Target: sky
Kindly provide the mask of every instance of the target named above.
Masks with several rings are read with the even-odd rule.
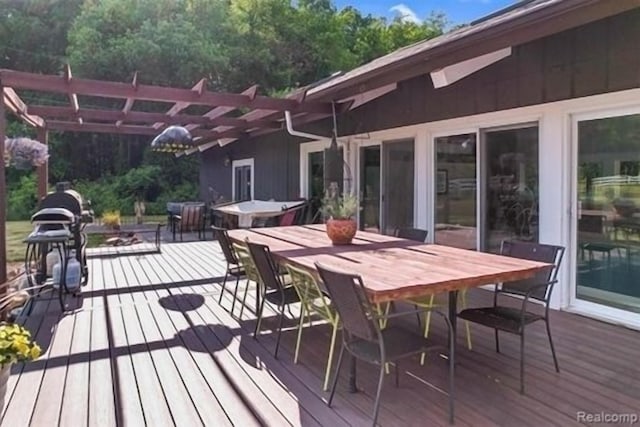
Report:
[[[444,12],[451,24],[460,24],[469,22],[515,3],[515,0],[333,0],[339,9],[348,6],[353,6],[365,14],[370,14],[390,18],[399,15],[408,20],[421,20],[430,15],[431,11]]]

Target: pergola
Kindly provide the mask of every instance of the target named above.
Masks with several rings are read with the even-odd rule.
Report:
[[[0,105],[0,152],[4,152],[4,143],[6,131],[5,110],[12,112],[28,124],[36,128],[39,141],[46,144],[48,140],[48,131],[64,131],[155,136],[171,125],[185,126],[192,134],[198,145],[190,151],[203,150],[218,144],[223,145],[238,139],[254,136],[283,128],[285,111],[289,111],[297,124],[318,120],[349,109],[350,102],[336,104],[306,100],[307,88],[298,89],[284,99],[259,95],[257,86],[252,86],[240,93],[213,92],[207,89],[207,79],[202,79],[189,89],[139,84],[137,72],[130,83],[96,80],[73,77],[70,66],[66,66],[63,75],[45,75],[5,69],[0,69],[0,91],[2,98]],[[0,261],[0,283],[6,282],[6,187],[4,162],[0,162]],[[20,95],[21,90],[49,96],[63,94],[68,100],[68,105],[62,106],[27,104]],[[119,100],[122,106],[118,109],[108,108],[86,108],[80,105],[79,96]],[[47,192],[48,167],[44,165],[38,168],[38,199],[44,197]],[[203,106],[207,111],[202,114],[187,114],[183,112],[192,106]],[[164,108],[164,112],[148,111],[149,102],[158,103],[156,110]],[[134,109],[136,101],[146,101],[143,109]]]

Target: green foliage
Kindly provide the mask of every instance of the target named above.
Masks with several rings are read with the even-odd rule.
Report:
[[[37,204],[37,188],[36,177],[34,173],[29,173],[21,176],[17,182],[13,182],[8,186],[7,201],[7,219],[12,220],[29,219],[35,211]]]
[[[138,83],[189,87],[205,76],[210,90],[238,91],[258,83],[262,93],[282,96],[291,89],[314,82],[340,70],[347,70],[405,45],[441,34],[447,23],[442,15],[432,15],[419,24],[365,15],[351,6],[338,11],[332,0],[38,0],[0,1],[0,67],[44,73],[59,73],[69,61],[74,76],[127,82],[138,72]],[[74,133],[50,133],[49,182],[72,181],[78,190],[91,200],[98,216],[107,210],[119,210],[124,215],[133,215],[133,204],[138,196],[145,200],[148,214],[164,214],[167,201],[193,200],[198,197],[198,156],[178,158],[152,152],[148,149],[151,136]],[[35,209],[35,177],[32,172],[9,170],[7,174],[9,194],[9,219],[28,219]],[[21,94],[28,103],[69,106],[66,94],[46,95],[25,91]],[[122,108],[122,101],[84,97],[80,100],[82,108]],[[8,136],[35,138],[34,131],[9,117]],[[167,104],[136,101],[134,110],[167,111]],[[190,114],[198,114],[207,110],[191,107]]]
[[[356,196],[345,193],[341,196],[336,195],[332,196],[328,194],[323,200],[321,211],[325,218],[338,219],[350,219],[354,218],[358,210],[359,206],[358,198]]]

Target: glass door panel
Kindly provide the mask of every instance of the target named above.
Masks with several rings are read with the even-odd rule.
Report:
[[[529,126],[482,130],[484,149],[483,164],[483,227],[481,227],[481,250],[495,253],[499,252],[502,240],[538,241],[538,129],[537,124]]]
[[[360,229],[365,231],[380,232],[380,193],[381,169],[380,146],[374,146],[360,147],[360,201],[361,205],[360,216]]]
[[[414,141],[413,139],[396,142],[383,142],[383,188],[384,192],[383,201],[383,234],[394,234],[396,229],[406,227],[413,227],[414,203]]]
[[[234,167],[235,179],[235,188],[234,201],[242,201],[251,200],[251,166],[247,165],[243,166],[238,166]]]
[[[434,242],[439,244],[467,249],[476,249],[477,236],[476,215],[477,193],[476,164],[477,157],[476,133],[441,137],[435,138],[436,163],[435,178],[436,182],[435,211],[435,227]]]
[[[577,124],[578,153],[577,158],[577,224],[576,297],[585,300],[621,309],[640,313],[640,114],[581,121]]]

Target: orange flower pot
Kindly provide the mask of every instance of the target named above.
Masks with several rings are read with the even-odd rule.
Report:
[[[357,231],[357,224],[355,220],[351,219],[328,219],[326,222],[326,231],[329,238],[334,245],[350,245]]]

